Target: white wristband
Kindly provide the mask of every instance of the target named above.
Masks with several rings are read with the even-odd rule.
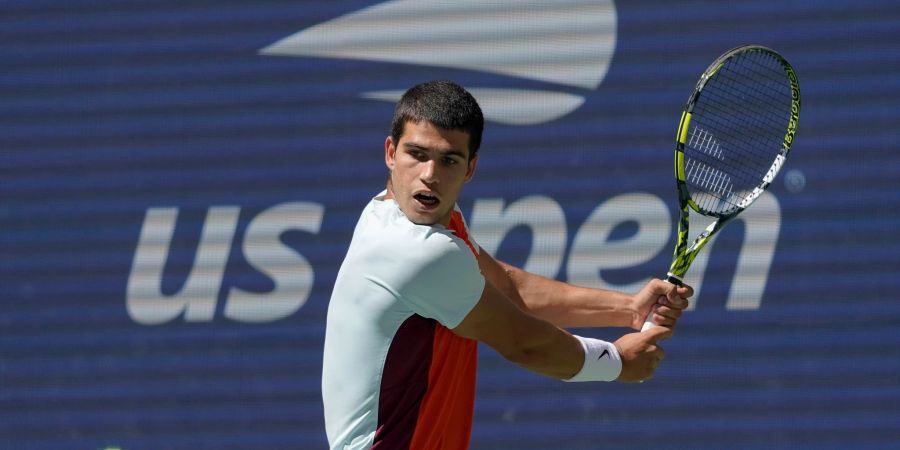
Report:
[[[587,338],[575,335],[582,345],[585,358],[582,369],[571,378],[563,381],[572,382],[599,381],[613,381],[617,379],[621,372],[622,366],[621,358],[614,344],[599,339]]]

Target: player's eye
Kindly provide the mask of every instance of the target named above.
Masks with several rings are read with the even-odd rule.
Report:
[[[418,150],[411,150],[408,152],[410,156],[420,162],[424,161],[428,159],[428,157],[425,152]]]

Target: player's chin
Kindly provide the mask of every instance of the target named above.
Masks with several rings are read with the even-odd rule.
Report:
[[[421,225],[429,225],[444,224],[445,219],[449,218],[449,214],[444,211],[436,205],[429,205],[427,206],[414,203],[407,215],[412,222]]]
[[[416,225],[431,226],[435,225],[439,222],[432,218],[414,217],[410,217],[410,221]]]
[[[429,226],[441,223],[441,215],[433,211],[425,211],[414,209],[406,214],[408,219],[415,224]]]

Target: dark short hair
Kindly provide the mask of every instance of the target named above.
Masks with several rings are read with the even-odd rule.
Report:
[[[406,91],[396,105],[391,127],[391,134],[393,141],[397,143],[402,135],[407,121],[419,122],[426,121],[440,128],[467,132],[469,136],[469,160],[475,157],[481,143],[484,121],[481,109],[473,96],[462,87],[453,82],[440,80],[427,82],[417,85]]]

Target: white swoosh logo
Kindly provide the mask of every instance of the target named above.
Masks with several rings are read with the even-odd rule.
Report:
[[[616,11],[612,0],[576,1],[393,0],[378,4],[316,25],[282,39],[260,50],[265,55],[324,57],[367,60],[463,69],[523,78],[557,85],[560,89],[571,88],[595,90],[606,76],[616,45]],[[562,117],[579,107],[585,101],[581,94],[551,90],[532,90],[467,87],[480,103],[486,119],[507,124],[522,125],[542,123]],[[361,93],[361,97],[394,102],[402,95],[403,90]]]

